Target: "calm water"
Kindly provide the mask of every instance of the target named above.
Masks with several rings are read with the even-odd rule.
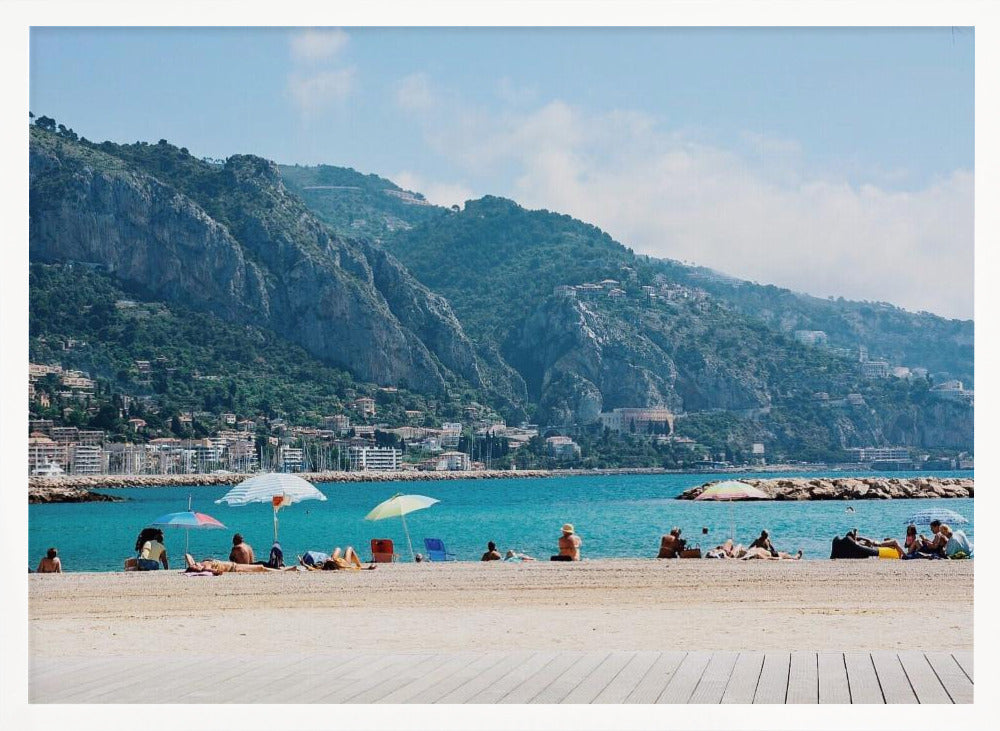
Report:
[[[319,483],[328,500],[299,503],[280,511],[280,537],[287,561],[309,549],[329,552],[333,546],[354,545],[367,560],[371,538],[393,538],[398,554],[410,558],[400,519],[369,522],[363,519],[372,507],[398,492],[424,494],[442,502],[406,516],[415,551],[424,552],[423,537],[439,537],[460,560],[478,560],[490,539],[502,550],[513,548],[545,560],[554,552],[562,523],[572,521],[583,540],[583,557],[655,557],[661,535],[676,524],[687,539],[708,548],[729,537],[731,516],[738,541],[748,543],[766,526],[778,550],[804,550],[806,559],[828,559],[831,538],[855,527],[868,537],[903,536],[906,518],[920,509],[942,506],[962,514],[971,521],[962,527],[972,541],[973,499],[926,500],[722,503],[674,500],[681,491],[715,479],[734,479],[739,475],[639,475],[398,483]],[[188,496],[193,495],[193,510],[217,517],[229,530],[191,530],[190,549],[195,556],[227,557],[233,532],[240,531],[262,559],[266,559],[272,539],[271,508],[263,504],[235,507],[213,504],[229,487],[163,487],[108,491],[129,498],[125,503],[29,505],[29,554],[34,566],[49,546],[57,546],[66,571],[117,571],[132,552],[138,531],[161,514],[187,509]],[[172,565],[181,566],[185,537],[184,529],[167,529],[164,534]],[[972,477],[972,472],[920,473],[924,475]],[[790,476],[755,473],[746,477]],[[837,472],[831,476],[848,477],[853,473]],[[702,526],[710,529],[707,538],[701,535]]]

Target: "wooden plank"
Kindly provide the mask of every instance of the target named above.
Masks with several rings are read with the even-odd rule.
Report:
[[[872,652],[872,659],[884,699],[886,704],[914,704],[918,702],[916,695],[905,673],[897,655],[893,652],[884,651]]]
[[[849,704],[851,700],[850,690],[844,657],[843,653],[821,652],[817,656],[819,700],[819,704]]]
[[[764,660],[764,652],[740,652],[735,664],[721,701],[724,704],[749,704],[753,702],[760,676]]]
[[[555,659],[557,652],[537,652],[532,654],[523,662],[511,668],[493,683],[481,689],[465,702],[479,704],[489,704],[496,703],[502,698],[537,672],[545,667]]]
[[[709,663],[704,672],[699,683],[688,702],[702,704],[720,704],[739,654],[735,652],[714,652]]]
[[[403,690],[423,679],[429,674],[433,674],[450,660],[449,656],[445,654],[433,654],[422,656],[414,655],[409,657],[407,661],[396,667],[393,673],[378,682],[373,683],[361,692],[343,701],[349,703],[370,703],[381,702],[383,698]]]
[[[442,703],[463,703],[480,692],[485,688],[501,679],[512,669],[524,663],[529,656],[528,652],[516,652],[503,655],[501,661],[471,680],[440,698],[437,702]]]
[[[591,653],[582,654],[576,662],[544,688],[531,700],[531,704],[552,703],[562,703],[567,695],[597,667],[607,658],[610,653]]]
[[[973,683],[974,683],[973,663],[973,651],[955,651],[952,654],[956,661]]]
[[[883,704],[885,701],[870,654],[862,652],[846,652],[844,656],[852,704]]]
[[[630,661],[593,701],[595,703],[623,703],[628,696],[634,691],[649,671],[653,664],[660,656],[659,652],[643,651],[645,652],[634,652]]]
[[[659,704],[664,703],[687,703],[698,684],[711,658],[711,653],[705,652],[689,652],[685,657],[660,696],[655,702]]]
[[[819,688],[817,652],[791,652],[788,686],[786,697],[786,704],[817,704],[819,699]]]
[[[303,673],[303,677],[281,690],[281,703],[302,703],[311,702],[314,697],[331,688],[339,688],[355,681],[372,664],[373,656],[369,654],[345,653],[342,657],[330,658],[321,665],[314,665],[309,673]]]
[[[953,702],[922,651],[900,651],[897,655],[918,702],[922,704],[949,704]]]
[[[442,656],[442,662],[434,668],[425,668],[421,676],[412,682],[384,695],[373,702],[382,703],[401,703],[410,702],[425,703],[424,694],[432,688],[439,685],[463,668],[468,667],[474,658],[467,653],[451,653]]]
[[[682,652],[666,652],[659,655],[635,689],[625,699],[624,703],[638,703],[645,704],[654,703],[658,697],[662,694],[677,668],[679,667],[686,654]]]
[[[973,703],[973,683],[950,654],[941,652],[926,653],[928,661],[950,697],[955,704]]]
[[[562,652],[550,663],[523,681],[520,685],[513,689],[498,702],[506,704],[518,704],[529,703],[555,680],[572,667],[580,658],[580,654]]]
[[[94,663],[83,677],[70,685],[66,685],[51,692],[51,702],[92,702],[97,698],[118,693],[121,689],[134,685],[146,686],[155,685],[150,679],[156,677],[162,677],[162,669],[171,667],[169,661],[149,656],[143,658],[121,657],[105,658]],[[195,661],[189,659],[183,667],[195,665]]]
[[[68,678],[79,679],[79,674],[85,671],[86,667],[101,659],[89,656],[76,656],[74,657],[29,658],[29,683],[41,680],[59,682]]]
[[[562,703],[591,703],[612,681],[630,661],[635,653],[629,652],[616,651],[611,653],[582,680],[565,698]]]
[[[444,696],[456,690],[466,683],[484,673],[488,673],[492,668],[502,661],[505,655],[498,653],[492,652],[481,655],[466,665],[450,677],[436,684],[422,693],[419,702],[424,703],[436,703]]]
[[[311,701],[321,703],[340,703],[364,691],[372,685],[380,682],[382,678],[391,676],[396,668],[412,661],[412,655],[387,653],[383,655],[373,655],[370,663],[353,673],[342,682],[332,682],[318,689]]]
[[[766,652],[761,672],[753,702],[755,704],[784,704],[786,700],[790,666],[790,652]]]

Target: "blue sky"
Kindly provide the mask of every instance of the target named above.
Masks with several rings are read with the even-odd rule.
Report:
[[[487,194],[506,195],[531,208],[556,209],[596,224],[636,251],[703,264],[742,277],[817,294],[879,300],[956,317],[973,316],[974,31],[950,28],[606,29],[281,29],[36,28],[31,32],[30,109],[56,118],[91,140],[169,140],[203,157],[249,152],[287,163],[343,165],[382,175],[446,205]]]

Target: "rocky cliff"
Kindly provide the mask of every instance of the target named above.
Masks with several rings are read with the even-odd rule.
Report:
[[[108,268],[125,284],[151,296],[213,312],[227,319],[269,327],[328,363],[348,369],[362,379],[385,385],[403,385],[427,393],[442,392],[449,374],[481,386],[482,366],[447,302],[416,282],[389,254],[373,246],[336,236],[307,210],[298,198],[286,192],[275,165],[253,156],[233,156],[222,167],[200,162],[171,146],[85,146],[32,127],[30,151],[30,254],[33,261],[84,261]]]

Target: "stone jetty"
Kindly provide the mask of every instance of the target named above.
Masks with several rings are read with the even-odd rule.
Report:
[[[923,477],[903,478],[872,476],[874,477],[832,478],[825,477],[809,478],[740,479],[740,481],[758,488],[776,500],[848,500],[873,499],[959,498],[974,498],[974,480],[970,478],[945,478]],[[684,491],[677,499],[693,500],[715,481]]]
[[[97,493],[81,487],[63,486],[49,486],[45,487],[29,486],[28,497],[29,504],[34,503],[69,503],[92,502],[117,502],[124,501],[124,497]]]
[[[102,500],[108,496],[88,492],[93,489],[105,489],[172,486],[197,487],[204,486],[235,485],[254,475],[248,474],[230,473],[226,474],[113,475],[68,475],[40,477],[36,476],[29,477],[29,502],[64,502]],[[393,472],[351,472],[339,471],[296,473],[300,477],[315,483],[351,483],[397,481],[402,482],[440,480],[481,480],[507,478],[538,478],[555,476],[564,473],[546,470],[477,470],[471,471],[428,472],[403,471]],[[80,498],[74,501],[73,496]]]

